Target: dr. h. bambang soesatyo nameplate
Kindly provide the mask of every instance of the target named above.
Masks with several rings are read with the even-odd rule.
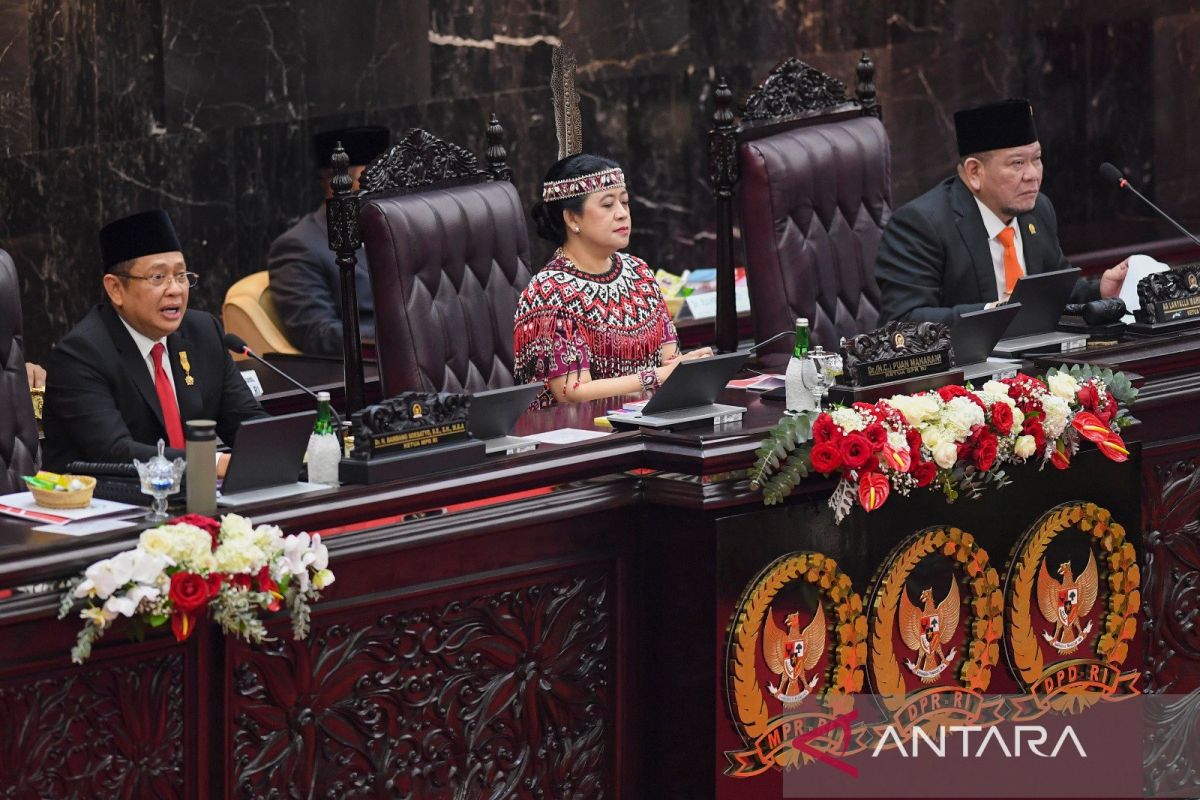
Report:
[[[464,394],[407,392],[368,407],[352,416],[354,447],[349,458],[342,460],[340,471],[342,481],[348,483],[371,483],[436,472],[476,462],[484,456],[484,443],[471,439],[468,432],[469,396]]]

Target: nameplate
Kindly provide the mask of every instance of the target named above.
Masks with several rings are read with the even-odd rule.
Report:
[[[467,439],[467,423],[457,422],[452,424],[440,425],[397,432],[371,435],[370,440],[371,453],[377,454],[412,450]]]
[[[1200,317],[1200,293],[1187,297],[1158,301],[1151,303],[1150,308],[1154,321],[1159,322],[1171,322]]]
[[[951,365],[949,348],[940,350],[895,357],[876,361],[860,362],[854,365],[854,384],[860,386],[871,386],[893,381],[917,378],[949,370]]]
[[[413,452],[462,442],[469,438],[468,426],[469,396],[451,393],[406,392],[367,407],[352,416],[352,433],[355,440],[351,458],[362,459]]]

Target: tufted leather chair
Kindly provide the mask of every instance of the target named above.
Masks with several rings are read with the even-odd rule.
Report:
[[[20,295],[15,266],[9,254],[0,249],[0,495],[24,489],[19,476],[36,473],[39,460],[39,441],[27,379],[22,342]]]
[[[373,199],[364,204],[359,217],[376,305],[376,340],[381,382],[386,397],[408,390],[473,392],[513,385],[513,319],[518,297],[531,277],[528,235],[521,202],[511,182],[501,180]]]
[[[877,247],[891,212],[890,147],[874,94],[873,66],[864,52],[857,68],[859,81],[855,99],[847,97],[843,83],[794,58],[783,61],[742,101],[739,120],[729,107],[733,96],[723,81],[716,91],[717,107],[710,139],[710,166],[718,209],[718,272],[733,274],[733,208],[738,212],[756,340],[762,341],[781,331],[792,329],[797,316],[809,319],[813,343],[835,350],[841,339],[877,326],[880,295],[872,274]],[[786,339],[759,351],[760,358],[770,369],[784,366],[792,346]],[[732,309],[718,309],[718,339],[732,330]]]
[[[376,308],[376,354],[384,396],[394,396],[405,391],[476,391],[513,385],[513,318],[518,297],[530,280],[528,234],[520,199],[511,183],[501,125],[493,113],[486,129],[486,169],[469,151],[420,129],[412,129],[362,171],[359,192],[352,192],[345,153],[339,147],[334,154],[333,196],[327,202],[330,243],[343,274],[343,307],[353,308],[353,283],[347,288],[346,274],[352,274],[359,243],[365,247]],[[347,406],[357,411],[351,384],[362,382],[362,363],[356,363],[357,326],[346,326]]]
[[[741,144],[739,151],[741,182],[739,193],[742,229],[756,340],[761,341],[782,330],[793,328],[796,316],[808,318],[813,342],[834,350],[839,340],[877,327],[881,297],[872,273],[879,240],[891,213],[890,147],[881,121],[869,115],[840,121],[796,128]],[[784,341],[763,359],[778,361],[790,351],[790,342]]]

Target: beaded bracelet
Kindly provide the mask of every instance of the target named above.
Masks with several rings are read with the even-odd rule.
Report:
[[[643,390],[649,392],[654,392],[661,386],[655,369],[642,370],[639,374],[639,379]]]

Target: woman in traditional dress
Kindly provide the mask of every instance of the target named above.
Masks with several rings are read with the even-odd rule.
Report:
[[[680,361],[712,355],[708,347],[681,355],[677,333],[652,270],[643,261],[620,251],[629,244],[631,225],[629,198],[620,166],[608,158],[580,153],[558,161],[547,173],[540,202],[532,208],[539,235],[559,246],[552,259],[536,274],[520,297],[515,317],[514,354],[518,382],[544,381],[543,404],[584,401],[656,390]]]

